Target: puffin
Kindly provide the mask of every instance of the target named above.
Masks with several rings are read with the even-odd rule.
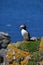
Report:
[[[20,24],[21,34],[24,39],[24,41],[30,41],[30,33],[27,31],[26,26],[27,25],[22,24],[21,26]]]

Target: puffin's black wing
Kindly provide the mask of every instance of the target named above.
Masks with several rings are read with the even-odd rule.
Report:
[[[30,41],[30,33],[28,31],[28,37]]]

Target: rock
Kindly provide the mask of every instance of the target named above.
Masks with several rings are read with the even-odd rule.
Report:
[[[28,60],[30,60],[32,58],[28,56],[27,55],[25,59]]]
[[[38,61],[36,65],[40,65],[40,61],[39,63]]]
[[[37,42],[37,38],[36,37],[32,37],[29,39],[35,41],[36,40]]]
[[[40,65],[43,65],[43,59],[41,62],[40,60]]]
[[[10,37],[8,33],[0,32],[0,49],[3,47],[4,48],[8,47],[7,46],[10,42]]]
[[[6,49],[2,49],[0,50],[0,64],[6,65],[7,64],[7,60],[6,60],[5,55],[6,55],[7,51]],[[6,63],[6,64],[5,63]]]
[[[43,56],[40,56],[39,59],[39,61],[42,61],[43,60]]]
[[[4,57],[7,52],[7,50],[5,49],[1,49],[0,52],[0,56],[3,56]]]
[[[41,39],[39,51],[43,51],[43,36]]]
[[[6,49],[8,45],[10,42],[10,37],[8,33],[0,32],[0,64],[3,65],[1,64],[5,65],[8,64],[7,59],[6,57],[5,59],[6,52],[7,54],[7,49]]]
[[[0,63],[3,63],[4,60],[2,56],[0,56]]]
[[[13,60],[16,60],[16,58],[17,57],[13,56]]]

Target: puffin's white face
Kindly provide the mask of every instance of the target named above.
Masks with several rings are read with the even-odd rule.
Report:
[[[26,29],[26,26],[25,25],[21,25],[20,28],[21,29]]]
[[[20,27],[21,30],[24,28]]]

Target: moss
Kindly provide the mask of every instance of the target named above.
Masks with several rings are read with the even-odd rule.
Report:
[[[15,46],[14,46],[15,48],[14,48],[14,52],[16,50],[16,54],[15,55],[16,56],[16,60],[15,60],[17,63],[20,64],[22,60],[23,61],[25,57],[24,57],[24,55],[21,56],[19,55],[18,51],[23,54],[23,52],[22,51],[26,52],[25,51],[32,52],[32,55],[30,55],[31,57],[31,58],[26,65],[36,65],[38,61],[39,62],[39,57],[40,57],[40,54],[43,55],[43,53],[38,50],[39,49],[39,45],[40,45],[40,40],[37,40],[37,41],[28,41],[28,42],[23,42],[23,43],[20,42],[20,43],[19,42],[17,44],[15,44]],[[20,56],[18,59],[17,56]],[[11,45],[12,46],[12,45]],[[19,49],[19,50],[18,50]],[[23,56],[23,57],[22,57]]]
[[[30,61],[26,64],[29,65],[36,65],[37,63],[33,61]]]
[[[40,65],[40,62],[39,64],[40,60],[41,54],[43,55],[43,53],[39,52],[41,51],[37,51],[33,53],[30,60],[28,61],[27,65]]]
[[[40,55],[39,51],[34,53],[33,53],[31,57],[31,60],[35,62],[38,62],[39,60]]]
[[[40,40],[36,41],[30,41],[26,43],[23,43],[18,46],[19,49],[27,51],[34,52],[38,50],[40,42]]]

